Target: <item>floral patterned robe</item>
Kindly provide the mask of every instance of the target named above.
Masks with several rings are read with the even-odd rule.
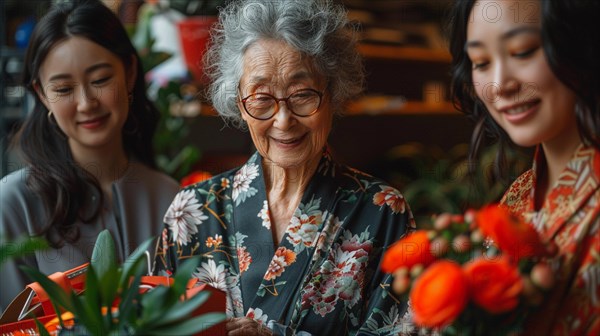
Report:
[[[260,155],[256,153],[239,169],[230,171],[184,189],[177,195],[165,217],[162,245],[157,250],[155,274],[175,273],[178,262],[194,255],[202,255],[202,262],[193,275],[202,281],[227,292],[227,314],[231,317],[250,317],[270,327],[276,334],[321,335],[392,335],[411,331],[410,319],[405,317],[406,305],[389,292],[391,276],[380,272],[379,265],[383,250],[414,228],[414,220],[405,199],[398,191],[379,180],[353,169],[334,163],[326,150],[280,243],[274,245]]]
[[[542,307],[532,315],[528,323],[531,327],[528,332],[543,335],[599,335],[600,329],[600,152],[592,147],[580,145],[556,183],[551,190],[541,209],[534,211],[534,198],[537,169],[544,169],[545,161],[542,150],[538,148],[535,157],[533,168],[522,175],[511,186],[501,201],[514,212],[533,224],[545,241],[554,241],[558,247],[558,255],[551,262],[558,276],[557,283]]]

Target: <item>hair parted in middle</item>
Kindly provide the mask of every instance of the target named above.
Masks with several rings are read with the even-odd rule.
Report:
[[[37,24],[31,36],[25,58],[22,79],[22,85],[28,89],[34,99],[34,106],[13,140],[13,146],[19,148],[24,160],[31,170],[27,182],[33,193],[39,195],[48,212],[50,221],[40,234],[44,234],[53,247],[60,247],[66,242],[75,242],[79,237],[79,228],[74,224],[78,218],[87,223],[100,215],[102,199],[99,181],[75,162],[69,146],[68,139],[58,126],[53,117],[48,117],[49,111],[35,91],[35,85],[41,85],[39,76],[41,67],[49,53],[61,43],[73,37],[84,38],[110,51],[121,60],[125,69],[131,71],[136,67],[136,76],[132,92],[123,91],[116,94],[132,95],[127,119],[123,128],[123,147],[128,155],[151,168],[155,168],[153,138],[160,116],[159,112],[147,96],[141,61],[124,28],[118,17],[100,0],[73,0],[66,2],[57,2]],[[85,197],[81,197],[92,190],[96,190],[100,196],[101,201],[92,206],[84,202]]]
[[[325,79],[328,85],[325,94],[329,95],[334,113],[341,114],[345,103],[363,91],[364,73],[362,59],[356,47],[357,39],[356,29],[349,24],[346,11],[344,7],[329,0],[285,0],[275,1],[253,0],[231,1],[220,13],[218,23],[212,28],[210,45],[204,57],[205,71],[211,82],[208,91],[208,96],[216,110],[225,120],[242,129],[245,127],[238,106],[238,86],[243,73],[243,56],[248,47],[259,40],[268,39],[283,41],[311,59],[315,67]]]
[[[598,19],[600,15],[600,2],[588,0],[540,0],[542,46],[549,66],[558,79],[575,92],[578,99],[576,111],[577,124],[583,141],[600,149],[600,61],[600,35],[590,33],[598,30]],[[472,65],[465,48],[467,40],[467,28],[472,19],[471,13],[478,0],[455,0],[452,9],[448,12],[446,32],[452,58],[451,71],[452,77],[451,88],[453,100],[457,108],[473,120],[476,124],[470,148],[470,159],[475,161],[486,135],[499,140],[499,147],[496,160],[502,170],[505,163],[505,146],[513,144],[506,132],[494,121],[484,104],[476,95],[472,75]]]

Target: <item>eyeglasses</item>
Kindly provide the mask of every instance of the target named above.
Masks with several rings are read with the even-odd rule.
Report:
[[[270,94],[266,93],[254,93],[240,100],[243,105],[246,112],[252,117],[259,120],[267,120],[273,117],[279,111],[279,102],[284,101],[286,102],[288,110],[298,117],[307,117],[316,113],[321,103],[323,93],[312,89],[302,89],[292,93],[286,98],[277,98]]]

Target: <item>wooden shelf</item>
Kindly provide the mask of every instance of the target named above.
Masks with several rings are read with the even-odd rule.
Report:
[[[386,102],[386,98],[380,97],[381,98],[374,97],[352,103],[347,107],[347,115],[450,115],[459,113],[454,107],[452,103],[448,101],[436,103],[431,103],[419,101],[407,101],[400,103],[391,103]]]
[[[359,44],[358,47],[359,52],[365,57],[371,59],[405,60],[416,61],[450,63],[451,61],[451,55],[446,51],[442,49],[431,49],[415,47],[404,47],[367,44]]]

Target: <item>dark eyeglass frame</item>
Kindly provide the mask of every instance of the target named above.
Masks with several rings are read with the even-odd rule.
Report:
[[[246,113],[253,118],[259,120],[268,120],[274,117],[278,113],[279,109],[279,103],[283,100],[286,104],[286,106],[291,113],[298,117],[308,117],[314,115],[319,109],[322,102],[323,93],[314,89],[306,88],[307,89],[302,89],[292,92],[288,97],[284,98],[278,98],[268,93],[261,92],[257,92],[247,96],[241,99],[242,104]],[[277,108],[273,114],[267,118],[260,118],[253,115],[249,112],[246,106],[246,101],[251,97],[257,95],[257,94],[264,95],[271,97],[275,101]],[[292,96],[300,92],[304,92],[305,91],[309,91],[317,94],[319,98],[319,102],[314,110],[310,113],[306,115],[301,115],[294,112],[289,106],[288,101]]]

